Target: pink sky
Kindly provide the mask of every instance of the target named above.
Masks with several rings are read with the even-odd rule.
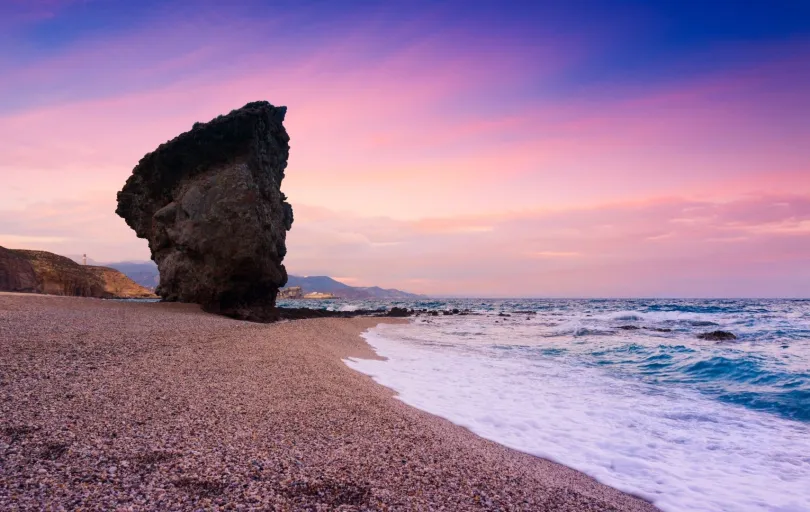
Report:
[[[3,78],[0,91],[8,95],[50,82],[55,93],[0,111],[0,245],[88,255],[98,261],[149,259],[148,247],[114,214],[116,194],[141,156],[193,125],[260,98],[289,108],[285,124],[291,137],[291,157],[283,189],[294,206],[296,220],[288,237],[287,270],[298,275],[329,274],[356,285],[379,285],[428,294],[498,296],[805,296],[810,288],[810,97],[810,45],[795,42],[764,47],[754,60],[664,80],[583,87],[579,94],[543,93],[545,82],[552,84],[595,50],[578,40],[552,39],[531,55],[463,52],[443,44],[446,37],[423,37],[373,57],[374,38],[364,33],[287,53],[282,45],[249,51],[251,36],[262,28],[235,21],[218,28],[205,45],[187,43],[199,26],[178,24],[170,34],[155,27],[120,33],[103,41],[79,41],[30,64],[15,65]],[[228,38],[236,26],[244,38]],[[228,52],[239,57],[221,63]]]

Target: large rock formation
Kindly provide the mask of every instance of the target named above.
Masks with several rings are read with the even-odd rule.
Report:
[[[118,195],[118,207],[116,211],[139,236],[148,240],[152,256],[160,271],[160,283],[156,291],[164,300],[200,303],[209,311],[256,320],[275,319],[274,305],[278,289],[286,284],[287,274],[282,262],[286,252],[285,239],[293,221],[292,210],[280,188],[289,155],[289,138],[282,124],[287,107],[275,107],[266,102],[254,102],[204,124],[196,122],[191,131],[182,134],[143,157]]]
[[[0,291],[23,292],[37,292],[37,284],[36,275],[33,267],[29,261],[13,251],[0,247]]]
[[[10,250],[0,247],[0,291],[27,292],[72,296],[104,298],[150,298],[155,296],[150,291],[134,282],[119,271],[105,267],[80,265],[68,258],[44,251],[22,250]]]

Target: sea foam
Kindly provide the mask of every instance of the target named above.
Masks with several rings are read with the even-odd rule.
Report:
[[[346,364],[396,391],[404,402],[447,419],[497,443],[578,469],[606,484],[647,499],[665,511],[810,511],[810,430],[808,424],[716,400],[690,388],[619,377],[596,365],[586,365],[558,354],[565,353],[564,344],[548,348],[531,340],[543,339],[527,320],[526,325],[495,323],[492,318],[443,319],[430,324],[382,325],[364,334],[371,346],[387,360],[347,359]],[[624,322],[645,320],[645,316],[623,312],[606,316],[603,320]],[[694,316],[666,312],[647,314],[668,321],[693,320]],[[575,334],[568,342],[584,344]]]

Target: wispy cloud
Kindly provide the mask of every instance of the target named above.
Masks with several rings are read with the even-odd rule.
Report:
[[[151,17],[117,31],[94,30],[27,59],[0,57],[0,176],[0,244],[36,246],[61,252],[89,254],[98,260],[148,258],[146,247],[114,214],[116,194],[141,156],[179,133],[251,100],[264,99],[290,107],[285,123],[291,136],[291,158],[283,189],[294,204],[296,220],[289,237],[289,268],[300,273],[354,276],[358,283],[403,287],[430,293],[586,295],[637,294],[789,294],[807,284],[808,198],[794,193],[810,189],[810,71],[810,44],[798,38],[760,45],[745,56],[664,79],[576,80],[576,76],[604,56],[605,34],[566,33],[531,26],[531,38],[511,36],[520,26],[499,25],[490,31],[448,15],[444,6],[400,12],[392,8],[312,18],[311,7],[265,11],[260,2],[236,11],[212,3],[198,9],[180,2],[157,6]],[[66,13],[80,4],[16,1],[14,12],[36,26],[39,17]],[[0,36],[0,46],[33,52],[29,46],[8,44],[8,30]],[[487,11],[487,27],[503,13]]]

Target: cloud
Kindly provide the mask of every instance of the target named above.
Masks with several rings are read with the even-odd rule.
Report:
[[[115,197],[89,195],[76,200],[49,201],[33,203],[18,209],[0,209],[0,247],[46,250],[64,255],[86,254],[96,261],[149,260],[149,253],[146,241],[138,238],[115,213]]]
[[[402,221],[386,218],[366,218],[344,212],[333,212],[296,205],[305,221],[296,224],[288,237],[288,268],[293,272],[312,274],[325,273],[360,276],[362,283],[407,288],[426,293],[511,296],[522,295],[549,296],[657,296],[666,295],[709,296],[804,296],[810,281],[810,232],[804,228],[810,223],[810,195],[760,195],[724,202],[699,201],[674,198],[576,209],[515,212],[485,216],[492,229],[482,232],[463,228],[481,224],[483,216]],[[370,241],[378,233],[386,233],[396,245],[381,248]],[[694,222],[673,222],[686,219]]]
[[[531,47],[497,33],[498,46],[483,32],[451,23],[433,11],[428,16],[366,13],[360,18],[302,23],[309,11],[258,16],[233,15],[210,6],[183,17],[168,7],[148,23],[135,23],[118,33],[94,32],[30,60],[1,58],[0,111],[0,243],[31,245],[60,252],[87,253],[97,260],[147,258],[147,249],[114,214],[114,197],[142,155],[185,130],[250,101],[264,98],[289,107],[286,125],[291,136],[291,157],[283,188],[295,206],[296,221],[289,239],[289,268],[300,273],[353,276],[358,282],[408,288],[428,293],[527,295],[795,294],[807,285],[808,199],[794,192],[810,189],[810,100],[809,46],[797,39],[773,45],[746,59],[665,81],[572,82],[571,77],[602,53],[593,39],[534,34]],[[32,19],[70,2],[37,2]]]
[[[753,195],[735,200],[720,202],[668,198],[632,203],[617,203],[587,208],[509,212],[488,215],[399,220],[381,216],[372,217],[294,203],[296,219],[288,236],[286,265],[293,274],[351,276],[351,284],[403,288],[419,293],[483,296],[803,296],[810,285],[810,195]],[[90,196],[83,200],[39,203],[21,209],[0,211],[0,245],[48,250],[63,254],[86,254],[98,261],[149,259],[148,249],[114,213],[114,197]],[[488,230],[476,229],[486,223]]]

